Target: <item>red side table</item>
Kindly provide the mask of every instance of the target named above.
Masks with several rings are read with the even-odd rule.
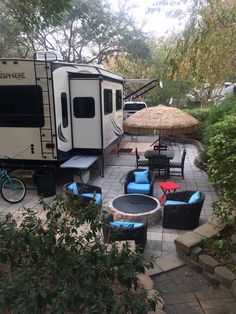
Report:
[[[174,182],[170,181],[166,181],[164,182],[158,182],[158,184],[162,190],[163,191],[163,195],[160,198],[160,202],[163,204],[165,204],[166,200],[165,199],[166,194],[168,193],[175,192],[178,188],[182,188],[180,187],[182,186]]]

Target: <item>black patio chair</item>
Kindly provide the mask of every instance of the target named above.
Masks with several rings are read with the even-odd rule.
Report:
[[[137,147],[135,148],[136,164],[136,169],[139,169],[139,167],[147,167],[148,169],[149,163],[148,159],[140,159],[140,158]]]
[[[136,245],[138,245],[139,248],[141,253],[144,251],[147,240],[147,222],[142,222],[139,227],[130,227],[128,226],[123,228],[121,227],[115,227],[110,224],[113,220],[113,216],[109,215],[105,220],[105,224],[102,229],[103,233],[104,244],[105,243],[110,243],[114,241],[134,240]],[[132,226],[132,222],[128,222],[131,224]]]
[[[181,161],[180,162],[170,161],[169,163],[169,167],[170,175],[181,175],[183,180],[184,178],[184,168],[186,153],[186,149],[184,149],[182,153]],[[176,170],[171,170],[174,169]],[[177,170],[178,169],[180,170]]]
[[[150,195],[151,196],[153,195],[154,181],[154,177],[153,173],[149,170],[147,170],[148,172],[148,177],[149,183],[145,184],[143,184],[135,183],[135,177],[134,172],[142,172],[145,170],[141,169],[136,169],[138,170],[132,170],[128,172],[125,179],[124,188],[124,194],[128,194],[133,193]],[[147,193],[146,186],[147,184],[148,186],[148,191]],[[134,192],[129,192],[132,190]],[[140,185],[140,189],[139,187]]]
[[[199,223],[199,219],[205,198],[205,194],[200,191],[200,198],[196,201],[192,203],[188,203],[191,196],[197,191],[193,191],[187,190],[189,191],[182,191],[166,194],[166,202],[163,209],[163,228],[188,230],[193,229],[197,227]],[[177,203],[175,204],[168,204],[168,200],[172,201]],[[179,204],[176,202],[183,202],[182,204],[180,203]]]
[[[158,174],[159,177],[163,171],[164,175],[165,178],[169,178],[169,159],[164,155],[154,155],[156,156],[152,156],[149,160],[149,167],[150,171],[154,172],[155,170]]]
[[[66,196],[70,198],[75,198],[80,197],[82,204],[80,204],[84,207],[86,206],[92,201],[96,204],[100,206],[102,205],[102,192],[101,187],[83,183],[77,182],[68,182],[70,183],[66,183],[63,187],[63,190]]]

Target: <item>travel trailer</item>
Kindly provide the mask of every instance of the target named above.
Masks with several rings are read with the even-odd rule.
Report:
[[[123,118],[123,85],[124,81],[122,77],[97,66],[91,65],[68,63],[61,61],[47,59],[46,53],[44,60],[35,58],[30,60],[24,59],[0,59],[0,160],[4,160],[5,165],[12,169],[36,169],[42,167],[56,167],[67,161],[75,155],[102,156],[103,161],[104,152],[123,136],[122,126]],[[6,161],[5,156],[10,157]]]

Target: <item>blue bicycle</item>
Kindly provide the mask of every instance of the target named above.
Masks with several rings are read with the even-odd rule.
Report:
[[[16,177],[11,177],[8,173],[6,169],[2,169],[0,173],[0,181],[1,183],[0,188],[0,192],[4,200],[10,203],[17,203],[21,201],[22,201],[26,194],[26,187],[23,181],[20,179]]]

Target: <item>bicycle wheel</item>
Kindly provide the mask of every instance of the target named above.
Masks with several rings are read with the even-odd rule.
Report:
[[[10,203],[17,203],[21,201],[25,197],[26,193],[26,188],[24,183],[18,178],[14,177],[10,177],[10,181],[9,179],[5,179],[2,184],[1,186],[1,190],[0,191],[2,196],[4,200]]]

